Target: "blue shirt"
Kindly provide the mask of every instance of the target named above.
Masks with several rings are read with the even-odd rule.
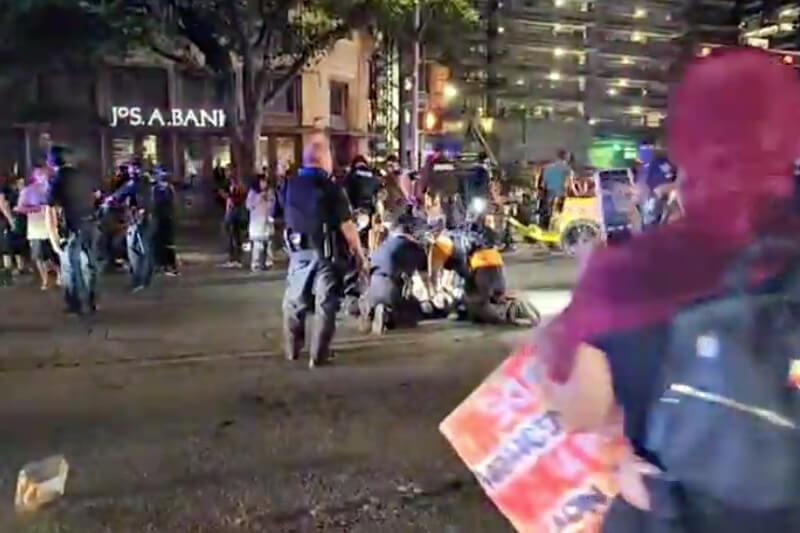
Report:
[[[572,172],[566,162],[559,160],[547,165],[543,172],[543,179],[548,197],[559,196],[564,196],[566,189],[566,181]]]
[[[675,181],[675,170],[671,163],[665,158],[657,158],[652,161],[641,166],[637,177],[637,183],[643,183],[652,191],[662,185]]]
[[[288,228],[295,232],[316,235],[321,233],[323,224],[327,223],[332,228],[337,228],[343,223],[352,219],[352,214],[348,199],[342,188],[332,181],[324,170],[318,168],[304,167],[299,170],[297,175],[288,179],[278,193],[270,215],[276,219],[284,219]]]

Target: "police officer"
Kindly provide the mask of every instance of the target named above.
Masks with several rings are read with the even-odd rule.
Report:
[[[362,247],[369,248],[369,233],[376,210],[378,193],[381,186],[380,182],[364,157],[359,155],[354,158],[351,168],[344,181],[343,186],[351,206],[356,214],[356,221],[364,217],[368,221],[363,226],[359,220],[358,226]],[[343,290],[345,301],[345,309],[348,314],[355,316],[359,314],[358,303],[365,287],[357,264],[353,260],[348,268],[343,280]]]
[[[290,257],[286,289],[283,304],[284,351],[288,360],[297,360],[305,342],[305,321],[307,313],[311,311],[316,315],[310,345],[310,368],[328,363],[332,355],[330,345],[335,332],[335,321],[340,303],[340,262],[349,251],[364,271],[367,264],[347,198],[343,190],[330,179],[332,165],[329,143],[322,135],[312,137],[304,153],[303,166],[296,175],[288,179],[277,196],[272,216],[285,221],[285,238]]]
[[[94,214],[94,193],[92,183],[66,162],[65,158],[66,152],[65,147],[55,146],[49,150],[47,163],[54,175],[45,212],[47,229],[53,250],[60,256],[61,278],[65,290],[66,312],[81,315],[93,314],[96,309],[96,259],[95,246],[97,230]],[[62,241],[59,232],[59,208],[63,216],[67,233],[66,245],[62,247]]]
[[[149,286],[152,280],[155,266],[153,248],[154,225],[151,219],[153,206],[150,175],[142,170],[138,162],[134,161],[130,166],[130,178],[117,189],[106,201],[106,205],[123,205],[127,208],[128,216],[128,227],[126,237],[128,261],[130,270],[133,291],[137,292]]]
[[[371,216],[375,213],[377,200],[377,196],[381,186],[380,182],[364,157],[359,155],[354,158],[350,171],[345,179],[344,185],[346,193],[351,205],[354,210],[362,210]]]
[[[425,248],[414,236],[414,220],[407,216],[402,217],[390,235],[372,255],[370,269],[370,283],[366,294],[362,301],[361,330],[365,333],[371,329],[374,334],[381,335],[389,328],[415,326],[421,317],[420,301],[405,292],[411,277],[417,272],[427,272],[427,254]]]

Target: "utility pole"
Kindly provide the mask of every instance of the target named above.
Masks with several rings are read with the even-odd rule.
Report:
[[[419,170],[420,148],[419,114],[420,102],[420,79],[421,57],[420,31],[421,31],[421,0],[415,1],[414,22],[413,61],[412,84],[411,125],[411,142],[410,147],[411,155],[410,168],[414,171]]]

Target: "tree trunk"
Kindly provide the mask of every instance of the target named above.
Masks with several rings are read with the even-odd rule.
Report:
[[[247,179],[254,178],[261,170],[261,160],[259,152],[259,144],[263,122],[264,105],[259,103],[249,102],[245,99],[242,109],[242,115],[234,126],[233,136],[231,135],[233,154],[240,177]]]

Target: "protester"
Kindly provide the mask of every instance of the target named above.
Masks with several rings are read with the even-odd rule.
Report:
[[[241,256],[243,252],[244,230],[247,218],[246,199],[248,192],[235,171],[229,175],[229,181],[227,187],[222,193],[225,200],[225,209],[224,224],[227,242],[228,256],[228,261],[224,266],[228,268],[242,268],[242,262]]]
[[[260,175],[249,191],[246,201],[246,206],[249,212],[249,237],[251,245],[251,272],[258,272],[272,268],[274,264],[272,241],[275,229],[274,222],[270,214],[273,210],[275,198],[275,190],[270,186],[266,175]]]
[[[7,176],[0,176],[0,256],[2,256],[2,268],[4,272],[4,278],[6,282],[10,281],[10,274],[20,274],[24,267],[24,261],[20,254],[20,247],[19,240],[25,236],[19,236],[19,218],[14,212],[13,208],[16,203],[17,195],[16,187],[12,179]]]
[[[768,54],[752,49],[718,51],[689,65],[669,104],[668,150],[678,170],[683,218],[649,233],[644,233],[619,246],[595,250],[583,270],[568,308],[537,335],[537,352],[549,378],[545,390],[569,427],[587,429],[603,426],[611,417],[617,403],[623,408],[625,433],[635,454],[620,467],[622,494],[613,504],[605,520],[606,533],[670,531],[712,532],[797,531],[799,514],[794,486],[763,486],[749,494],[729,490],[724,501],[686,487],[686,480],[669,470],[662,472],[665,456],[655,448],[651,414],[659,402],[667,372],[674,371],[667,356],[671,341],[684,342],[695,339],[673,338],[674,317],[715,299],[724,291],[726,275],[752,244],[766,237],[780,238],[796,247],[800,244],[797,184],[791,168],[800,151],[800,86],[793,68],[777,63]],[[763,439],[759,445],[740,447],[736,462],[727,464],[726,481],[732,483],[742,472],[772,472],[774,481],[796,475],[773,468],[782,459],[759,454],[774,442]],[[769,296],[791,262],[785,252],[755,263],[749,278],[750,289]],[[716,329],[687,349],[696,361],[736,362],[716,355],[722,345],[731,350],[750,348],[713,342]],[[742,443],[720,435],[707,437],[707,448],[693,449],[695,466],[702,480],[704,463],[716,461],[719,450]],[[794,496],[793,507],[756,509],[765,489]],[[749,377],[754,396],[765,388],[757,381],[761,366],[771,364],[768,351],[758,351],[763,360],[753,364]],[[742,299],[739,322],[753,325],[745,345],[763,341],[757,335],[769,322],[750,322]],[[670,409],[698,409],[697,415],[713,413],[710,402],[677,400]],[[788,360],[775,369],[782,388],[788,385]],[[711,323],[712,317],[697,315],[692,322],[686,318],[679,324],[703,327],[702,319]],[[724,403],[746,410],[750,407],[733,400]],[[797,464],[793,457],[785,457],[788,466]],[[790,395],[788,387],[773,394]],[[719,377],[708,374],[710,386]],[[797,455],[796,444],[786,452]],[[753,432],[767,427],[752,424]],[[727,503],[737,497],[744,504]]]
[[[546,166],[543,171],[542,176],[542,180],[544,187],[545,202],[544,203],[544,214],[542,225],[544,228],[548,228],[553,215],[558,209],[559,203],[562,202],[566,192],[567,185],[570,180],[573,173],[571,168],[568,163],[569,153],[564,149],[558,151],[556,160]]]
[[[161,167],[155,169],[154,180],[152,187],[153,204],[152,208],[153,214],[152,220],[153,226],[153,241],[155,264],[157,268],[162,269],[167,276],[175,276],[179,275],[175,245],[175,188],[169,180],[169,174]]]
[[[60,256],[61,280],[65,291],[66,313],[83,315],[92,314],[96,311],[96,301],[97,297],[96,278],[97,269],[95,247],[97,232],[96,224],[94,220],[94,192],[90,181],[66,161],[66,148],[55,146],[50,149],[48,156],[48,166],[54,174],[45,215],[49,239],[53,250]],[[59,208],[63,216],[67,232],[67,245],[63,248],[59,231]]]
[[[41,166],[36,166],[31,174],[28,185],[21,192],[15,211],[27,217],[27,236],[31,258],[39,274],[41,283],[41,290],[48,290],[52,286],[50,273],[54,270],[53,253],[49,243],[45,217],[45,210],[49,193],[49,185],[47,173]]]

